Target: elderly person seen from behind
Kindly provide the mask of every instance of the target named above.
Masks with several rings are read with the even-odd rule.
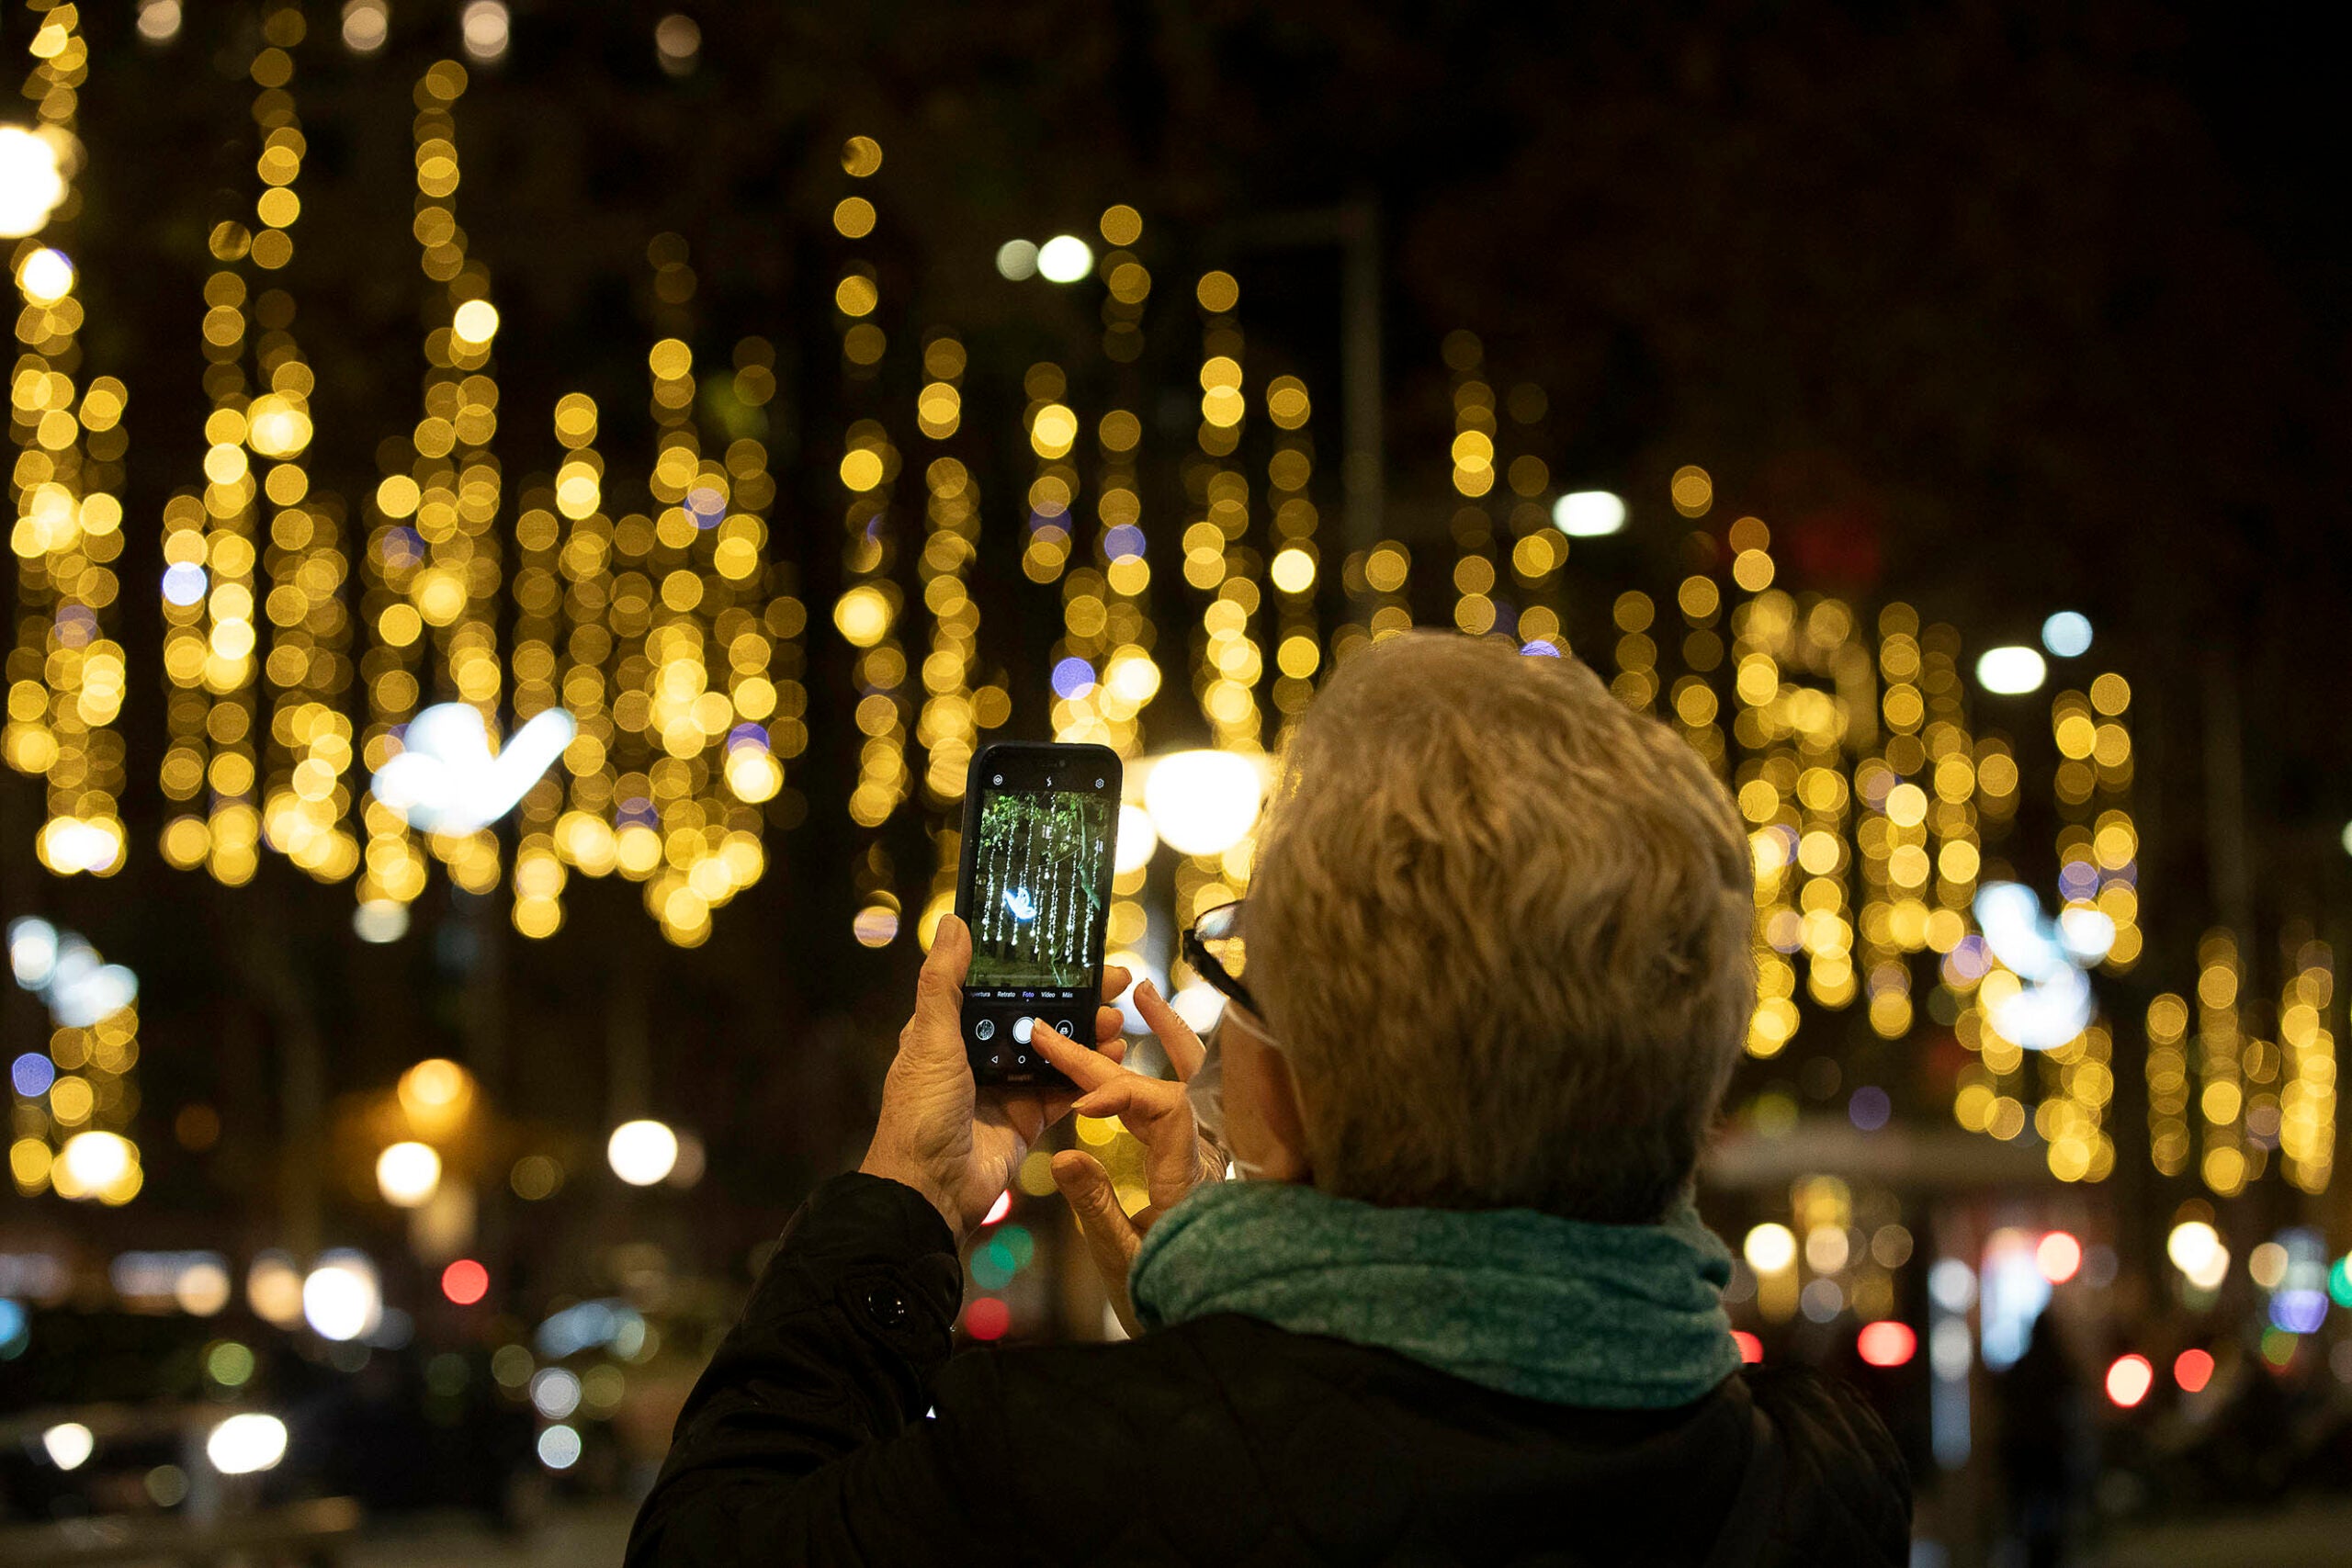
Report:
[[[862,1169],[820,1186],[793,1218],[743,1316],[696,1387],[631,1542],[630,1563],[1900,1563],[1907,1559],[1909,1485],[1887,1432],[1850,1391],[1799,1368],[1743,1368],[1718,1298],[1730,1258],[1690,1207],[1693,1172],[1753,1009],[1751,859],[1723,786],[1666,726],[1619,705],[1585,666],[1444,634],[1390,638],[1341,666],[1297,726],[1258,848],[1248,903],[1208,913],[1186,938],[1186,956],[1227,1002],[1206,1046],[1147,984],[1136,999],[1181,1082],[1127,1070],[1114,1009],[1101,1010],[1092,1047],[1035,1030],[1078,1093],[976,1092],[957,1028],[969,933],[941,920]],[[1053,1171],[1134,1340],[948,1356],[964,1274],[957,1253],[1046,1129],[1071,1109],[1119,1121],[1143,1143],[1148,1205],[1130,1217],[1092,1155],[1057,1153]]]

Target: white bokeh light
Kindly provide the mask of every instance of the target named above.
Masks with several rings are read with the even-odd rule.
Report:
[[[1552,512],[1553,524],[1562,534],[1573,537],[1599,537],[1622,532],[1627,520],[1627,509],[1622,497],[1608,491],[1586,491],[1565,493],[1555,501]]]
[[[311,1328],[322,1337],[339,1342],[356,1339],[374,1329],[383,1317],[380,1286],[376,1271],[365,1257],[355,1252],[330,1253],[303,1280],[301,1291],[302,1314]]]
[[[1249,757],[1227,751],[1199,750],[1172,753],[1151,761],[1143,784],[1144,803],[1158,836],[1182,855],[1220,854],[1244,839],[1258,820],[1265,784],[1259,762]]]
[[[2028,694],[2041,688],[2046,679],[2047,666],[2041,653],[2019,644],[1989,649],[1977,660],[1976,671],[1979,685],[1988,693],[2006,695]]]
[[[64,1471],[76,1470],[88,1461],[95,1450],[95,1437],[90,1427],[79,1422],[66,1422],[47,1427],[41,1434],[42,1446],[51,1463]]]
[[[646,1188],[662,1182],[678,1161],[679,1144],[674,1131],[657,1120],[643,1119],[628,1122],[616,1128],[608,1141],[607,1155],[612,1170],[626,1183]]]
[[[250,1474],[273,1468],[284,1458],[288,1444],[288,1431],[282,1421],[274,1416],[258,1413],[244,1413],[228,1417],[213,1428],[207,1440],[206,1453],[213,1467],[224,1475]]]
[[[379,1191],[387,1202],[401,1208],[416,1208],[430,1201],[439,1187],[442,1174],[442,1161],[433,1147],[419,1141],[402,1141],[387,1146],[379,1156],[375,1169]]]
[[[1037,251],[1035,264],[1037,274],[1051,282],[1066,284],[1081,280],[1092,271],[1093,253],[1086,242],[1075,235],[1062,234],[1049,239]]]

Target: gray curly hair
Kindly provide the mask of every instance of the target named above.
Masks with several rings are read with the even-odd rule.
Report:
[[[1294,1067],[1317,1185],[1329,1192],[1379,1203],[1466,1208],[1521,1207],[1611,1224],[1656,1221],[1688,1183],[1755,1007],[1752,859],[1729,795],[1696,753],[1657,719],[1626,709],[1579,660],[1523,656],[1502,643],[1429,631],[1387,638],[1340,667],[1297,725],[1258,849],[1247,914],[1250,985]]]

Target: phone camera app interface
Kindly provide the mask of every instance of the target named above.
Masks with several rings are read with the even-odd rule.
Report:
[[[1030,995],[1038,1001],[1075,995],[1092,981],[1091,960],[1104,912],[1101,905],[1109,886],[1113,849],[1112,802],[1101,795],[1051,788],[991,792],[983,801],[976,855],[972,918],[974,953],[967,982],[968,990]]]

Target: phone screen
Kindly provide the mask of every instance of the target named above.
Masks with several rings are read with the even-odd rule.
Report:
[[[1099,995],[1107,911],[1112,891],[1120,780],[1116,755],[1096,746],[991,746],[976,760],[967,795],[958,910],[972,931],[973,954],[965,987],[963,1030],[975,1069],[986,1082],[1060,1081],[1029,1039],[1029,1019],[1040,1018],[1071,1038],[1091,1045],[1091,1021]]]

